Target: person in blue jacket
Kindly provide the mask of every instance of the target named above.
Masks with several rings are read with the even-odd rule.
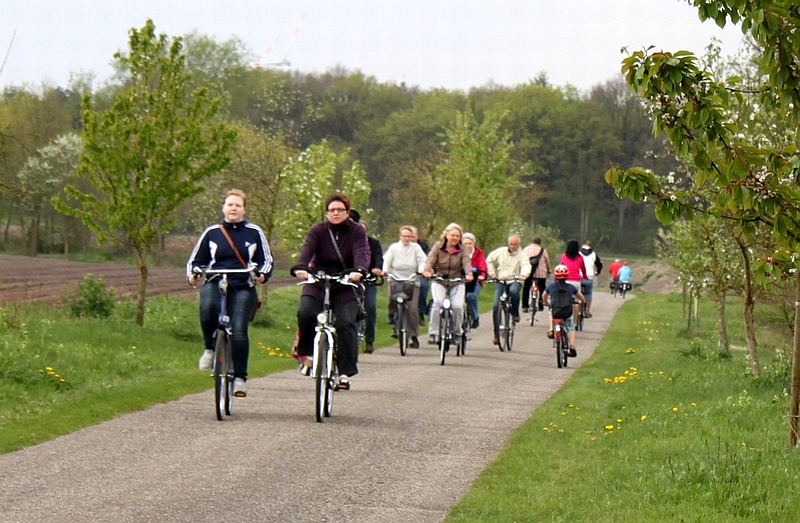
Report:
[[[232,329],[231,345],[234,370],[234,396],[245,397],[249,348],[248,326],[258,299],[255,283],[265,283],[271,275],[273,267],[273,258],[266,239],[261,228],[245,220],[247,196],[241,191],[234,189],[226,193],[222,207],[223,221],[209,227],[202,233],[190,255],[186,266],[188,283],[195,286],[197,280],[197,270],[201,268],[214,269],[245,269],[243,262],[254,269],[253,273],[236,273],[228,275],[228,312],[231,319]],[[220,275],[208,276],[200,292],[200,322],[204,340],[204,351],[199,361],[199,370],[211,370],[214,352],[214,334],[217,328],[220,303],[220,294],[217,281]],[[227,239],[223,231],[227,232],[233,246]]]

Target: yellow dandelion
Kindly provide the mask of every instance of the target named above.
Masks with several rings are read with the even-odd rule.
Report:
[[[596,439],[596,437],[592,437],[591,440],[591,441],[595,441]]]
[[[579,411],[580,410],[582,409],[579,407],[575,407],[575,409]]]
[[[641,421],[643,421],[647,419],[647,415],[642,415],[640,418]]]
[[[44,370],[43,369],[39,369],[40,374],[41,373],[44,373]]]
[[[577,416],[576,419],[581,420],[582,420],[582,417],[581,416]]]
[[[566,412],[561,412],[561,415],[564,416],[566,415]]]
[[[626,350],[626,354],[630,354],[635,353],[635,350],[631,348],[630,348]]]
[[[672,410],[674,412],[678,412],[679,410],[680,409],[676,406],[677,407],[673,407]]]
[[[696,407],[698,405],[694,402],[692,402],[691,405],[692,407]]]
[[[573,404],[569,404],[568,407],[570,408],[574,408],[574,405]]]
[[[612,431],[614,429],[614,425],[606,425],[604,428],[605,430]]]
[[[621,423],[624,421],[620,418],[618,418],[617,421],[617,423]]]
[[[49,366],[47,366],[46,369],[48,371],[52,371],[54,370],[53,367]]]
[[[558,433],[559,432],[562,433],[565,431],[563,429],[559,429]]]
[[[547,427],[543,427],[543,431],[549,431],[549,428]]]

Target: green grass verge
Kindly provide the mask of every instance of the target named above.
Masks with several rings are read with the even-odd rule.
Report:
[[[761,357],[766,372],[763,381],[750,376],[744,352],[721,353],[715,349],[713,312],[707,307],[701,327],[686,333],[679,296],[641,294],[623,305],[593,356],[577,370],[564,387],[531,414],[531,418],[512,435],[508,445],[451,512],[446,522],[580,521],[607,522],[637,521],[714,522],[749,521],[800,521],[800,507],[795,496],[800,488],[800,453],[787,451],[788,376],[783,352],[765,348]],[[734,305],[730,310],[732,333],[740,325]]]

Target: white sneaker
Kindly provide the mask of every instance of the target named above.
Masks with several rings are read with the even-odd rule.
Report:
[[[241,378],[234,378],[234,391],[233,393],[235,397],[246,397],[247,395],[245,380]]]
[[[214,356],[214,350],[204,350],[203,354],[199,360],[199,370],[211,370],[212,368]]]
[[[313,358],[309,356],[300,356],[300,363],[299,370],[302,375],[306,376],[310,376],[313,366]]]

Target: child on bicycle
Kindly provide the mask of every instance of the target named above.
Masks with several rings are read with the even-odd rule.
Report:
[[[550,307],[551,313],[547,337],[551,339],[554,337],[554,317],[563,320],[563,326],[569,341],[569,357],[577,357],[577,352],[575,346],[575,332],[573,318],[573,303],[576,298],[580,304],[585,300],[583,294],[567,282],[569,275],[569,269],[564,265],[557,265],[553,271],[555,280],[545,290],[543,294],[544,305]]]

